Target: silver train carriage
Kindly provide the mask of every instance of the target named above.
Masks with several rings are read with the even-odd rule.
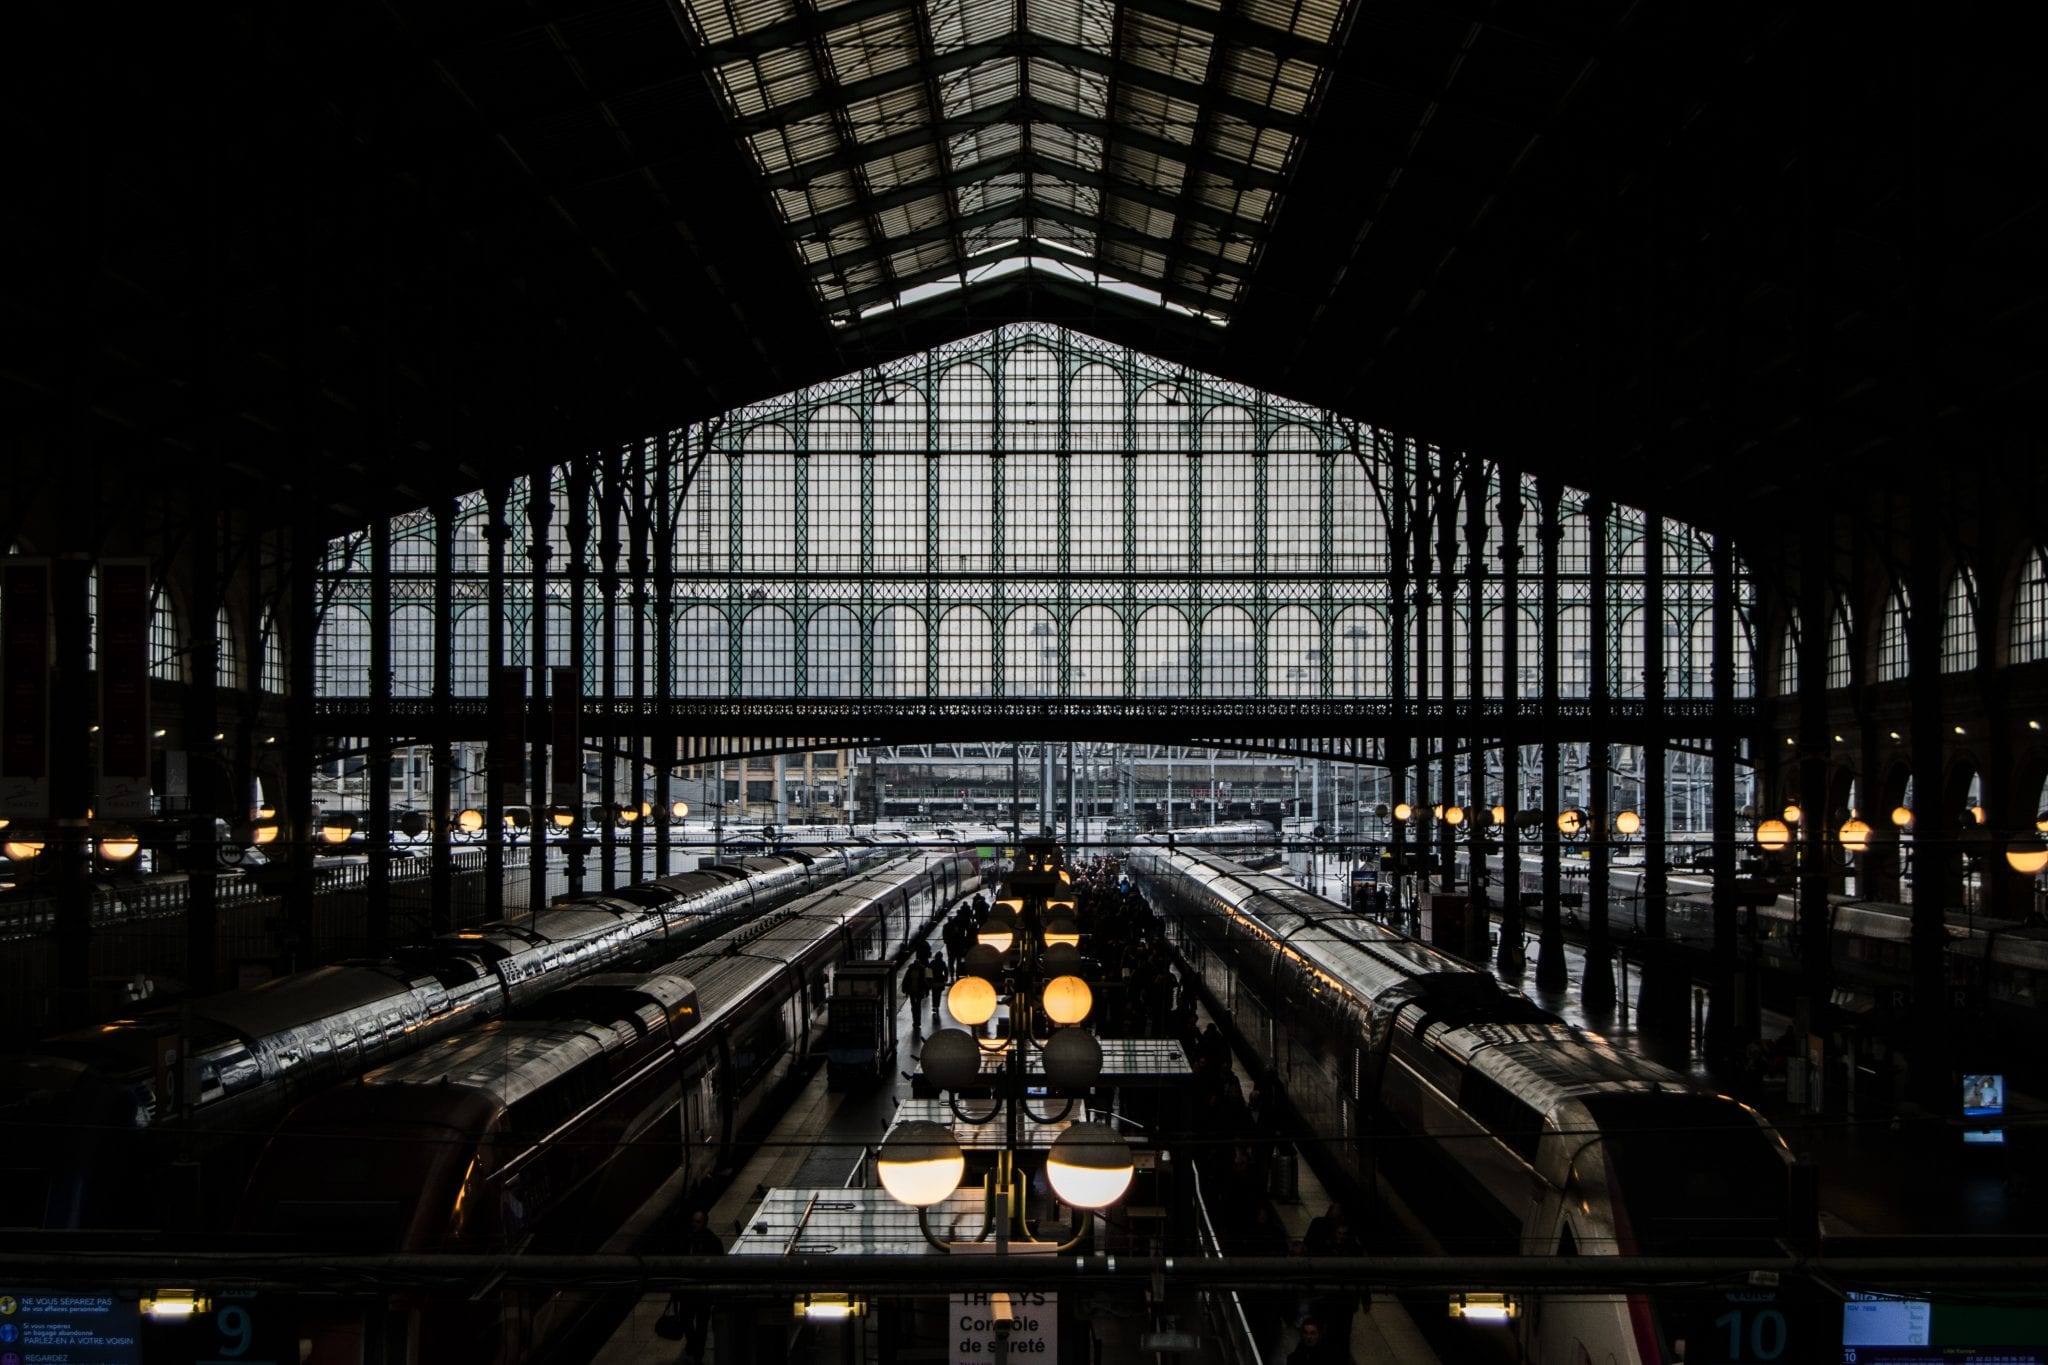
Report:
[[[1458,1188],[1461,1209],[1471,1209],[1493,1248],[1529,1254],[1733,1254],[1768,1249],[1788,1228],[1790,1151],[1758,1113],[1562,1022],[1485,973],[1281,880],[1198,853],[1139,849],[1130,862],[1142,892],[1166,913],[1181,953],[1242,1040],[1273,1074],[1339,1184],[1370,1190],[1378,1139],[1400,1137],[1430,1176]],[[1679,1359],[1677,1341],[1699,1330],[1684,1305],[1643,1294],[1563,1297],[1528,1304],[1516,1323],[1522,1351],[1537,1365],[1593,1360],[1655,1365]]]
[[[720,936],[651,972],[595,975],[509,1018],[470,1028],[306,1102],[290,1113],[257,1162],[239,1210],[238,1230],[304,1252],[587,1250],[604,1240],[662,1181],[679,1177],[692,1192],[730,1170],[738,1144],[772,1116],[785,1081],[808,1070],[822,1046],[822,986],[840,961],[887,958],[981,881],[971,858],[941,851],[913,857],[806,897],[774,916]],[[482,1303],[403,1301],[422,1362],[523,1360],[558,1325],[559,1307],[548,1295],[512,1293]]]
[[[307,1095],[598,972],[658,959],[818,888],[862,874],[901,852],[854,844],[739,860],[575,899],[398,950],[389,959],[328,965],[172,1008],[162,1008],[46,1040],[29,1052],[0,1059],[0,1128],[22,1180],[10,1200],[15,1221],[43,1227],[134,1226],[147,1217],[125,1181],[105,1178],[110,1170],[145,1170],[163,1152],[136,1143],[156,1131],[235,1143],[263,1130]]]

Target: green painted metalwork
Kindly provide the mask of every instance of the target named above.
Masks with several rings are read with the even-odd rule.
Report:
[[[1503,660],[1447,657],[1442,626],[1474,613],[1525,610],[1519,648],[1533,660],[1547,637],[1560,639],[1566,698],[1593,690],[1570,660],[1588,654],[1591,555],[1607,557],[1607,688],[1627,696],[1646,636],[1636,611],[1662,609],[1671,623],[1666,670],[1671,697],[1700,699],[1711,677],[1711,542],[1686,525],[1667,525],[1663,601],[1643,601],[1640,515],[1618,508],[1602,545],[1589,545],[1583,495],[1564,492],[1555,617],[1545,620],[1533,575],[1506,602],[1495,538],[1409,580],[1419,600],[1397,601],[1389,556],[1414,556],[1390,526],[1396,505],[1433,527],[1445,454],[1319,411],[1044,324],[1017,324],[731,413],[661,439],[610,505],[627,508],[673,586],[659,629],[635,628],[631,612],[647,606],[647,557],[637,553],[617,592],[586,594],[575,623],[591,659],[648,638],[674,644],[639,667],[613,666],[614,690],[662,684],[673,697],[1116,696],[1380,698],[1473,668],[1472,693],[1498,695]],[[411,513],[393,522],[395,624],[453,616],[455,696],[482,697],[487,686],[489,573],[482,500],[466,499],[455,521],[455,572],[441,603],[429,569],[434,523]],[[325,695],[346,697],[366,684],[367,556],[337,551],[323,583]],[[535,610],[527,507],[514,501],[502,593],[504,662],[528,666]],[[617,512],[569,509],[560,470],[551,481],[549,609],[569,614],[567,525]],[[1753,691],[1748,581],[1739,579],[1737,695]],[[668,504],[646,518],[657,465]],[[392,656],[402,675],[412,647],[395,638]],[[568,614],[545,637],[566,647]]]

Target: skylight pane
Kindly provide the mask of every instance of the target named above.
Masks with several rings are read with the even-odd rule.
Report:
[[[965,247],[971,256],[1007,243],[1014,243],[1024,235],[1024,225],[1021,219],[1007,218],[972,230],[965,235]]]
[[[795,14],[795,6],[792,0],[687,0],[683,7],[704,44],[718,44],[787,20]]]
[[[850,84],[911,66],[918,54],[915,29],[908,11],[896,12],[870,17],[834,30],[826,36],[825,45],[835,78],[842,84]]]
[[[1146,185],[1168,194],[1178,194],[1183,184],[1186,168],[1184,162],[1121,144],[1116,149],[1111,174],[1117,180]]]
[[[931,16],[930,32],[935,54],[943,56],[968,46],[991,42],[1006,36],[1011,31],[1014,0],[928,0]]]
[[[1118,121],[1165,139],[1184,145],[1192,145],[1200,110],[1192,103],[1126,82],[1118,91]]]
[[[1015,100],[1018,90],[1018,61],[1014,58],[1002,58],[978,64],[963,70],[946,73],[939,78],[940,101],[944,117],[951,118]]]
[[[1224,87],[1227,92],[1245,100],[1291,115],[1300,115],[1306,110],[1322,70],[1314,65],[1300,60],[1281,61],[1276,55],[1258,48],[1234,48],[1224,55]]]
[[[1099,212],[1101,192],[1097,186],[1076,184],[1065,180],[1044,176],[1034,177],[1033,197],[1091,218]]]
[[[971,215],[1017,202],[1023,197],[1023,176],[1014,174],[995,177],[961,186],[956,191],[962,213]]]
[[[1030,141],[1035,150],[1056,160],[1088,170],[1099,170],[1102,163],[1102,144],[1100,138],[1053,124],[1034,123],[1029,126]]]
[[[1256,223],[1263,223],[1273,200],[1269,191],[1257,188],[1244,188],[1233,185],[1230,181],[1210,173],[1203,173],[1198,180],[1197,191],[1202,202]]]
[[[935,146],[926,146],[863,163],[861,173],[871,191],[879,193],[935,179],[940,174],[938,150]]]
[[[1253,22],[1292,33],[1315,43],[1326,44],[1332,40],[1345,7],[1345,0],[1240,0],[1241,12]]]
[[[1021,132],[1018,124],[1000,123],[977,128],[954,135],[948,142],[947,153],[950,166],[956,170],[963,170],[978,164],[1011,155],[1021,146]]]
[[[1034,98],[1091,119],[1104,117],[1108,106],[1108,79],[1100,73],[1079,70],[1040,58],[1030,58],[1027,63],[1027,74]]]
[[[856,138],[863,142],[875,142],[904,132],[926,127],[931,123],[931,113],[922,82],[909,85],[848,103],[843,116]]]
[[[1163,209],[1117,196],[1112,192],[1106,201],[1106,216],[1110,221],[1148,237],[1164,241],[1173,238],[1177,216]]]
[[[1126,10],[1120,55],[1123,59],[1135,67],[1196,84],[1205,81],[1214,37],[1209,32],[1156,18],[1134,10]]]
[[[1053,42],[1071,45],[1102,55],[1109,55],[1114,31],[1114,9],[1098,0],[1024,0],[1025,26],[1029,33]]]

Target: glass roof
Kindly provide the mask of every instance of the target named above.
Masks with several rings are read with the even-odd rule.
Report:
[[[1014,260],[1224,323],[1250,275],[1324,81],[1349,0],[1103,0],[679,0],[735,131],[752,156],[812,283],[834,320],[843,322],[988,276],[997,261]]]

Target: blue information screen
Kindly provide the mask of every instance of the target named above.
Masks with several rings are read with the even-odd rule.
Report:
[[[139,1307],[135,1299],[103,1294],[0,1288],[0,1365],[138,1365],[141,1359],[138,1338]]]

